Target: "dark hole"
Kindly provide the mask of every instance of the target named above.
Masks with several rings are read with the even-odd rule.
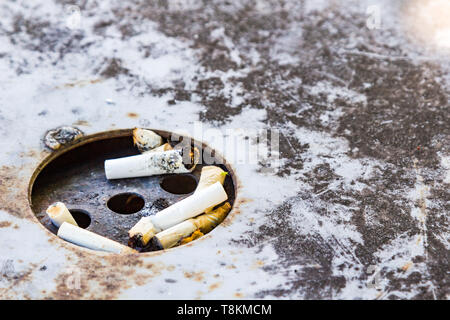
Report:
[[[71,209],[69,210],[72,215],[74,219],[77,223],[79,227],[84,229],[87,228],[90,224],[91,223],[91,219],[88,212],[84,210],[78,209]]]
[[[197,185],[197,181],[193,176],[187,175],[173,175],[164,177],[160,184],[164,190],[173,194],[187,194],[192,192],[196,189]]]
[[[131,214],[135,213],[139,211],[144,207],[145,203],[143,197],[138,194],[134,193],[122,193],[114,196],[109,199],[107,203],[108,208],[117,213],[122,214]]]

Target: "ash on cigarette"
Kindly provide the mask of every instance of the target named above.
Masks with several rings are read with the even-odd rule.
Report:
[[[182,151],[178,150],[175,152],[170,152],[160,153],[152,157],[148,158],[148,162],[147,167],[158,168],[168,173],[173,173],[181,168],[184,168],[182,160]]]

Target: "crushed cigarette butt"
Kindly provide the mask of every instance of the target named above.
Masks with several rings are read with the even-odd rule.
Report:
[[[151,217],[142,217],[138,222],[138,223],[129,230],[129,237],[128,246],[135,248],[139,246],[145,246],[158,231],[154,226],[151,220]],[[164,210],[160,211],[161,212]]]
[[[133,139],[134,143],[141,152],[145,152],[160,146],[163,144],[163,138],[151,130],[139,128],[135,128],[133,131]]]
[[[67,208],[64,203],[60,202],[57,202],[51,205],[50,205],[46,211],[46,212],[48,216],[52,222],[56,227],[60,227],[61,223],[67,222],[73,225],[78,226],[77,222],[75,220],[70,212]]]
[[[72,142],[82,137],[85,134],[79,129],[74,127],[66,126],[62,126],[47,132],[44,138],[44,142],[47,147],[53,150],[58,150],[62,146]]]

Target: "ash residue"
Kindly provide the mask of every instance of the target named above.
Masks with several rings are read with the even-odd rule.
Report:
[[[251,241],[244,241],[251,246],[258,246],[270,240],[280,258],[280,265],[274,265],[270,272],[280,272],[294,268],[300,268],[282,290],[272,290],[258,293],[260,298],[267,295],[288,296],[293,292],[301,292],[303,297],[307,299],[332,298],[338,295],[349,279],[346,273],[353,272],[352,280],[358,279],[364,287],[368,276],[365,271],[369,265],[375,265],[380,262],[374,255],[379,248],[401,235],[406,234],[412,235],[419,232],[416,222],[409,214],[409,207],[406,200],[398,201],[400,196],[393,194],[384,194],[379,191],[365,189],[360,192],[350,191],[342,182],[338,192],[328,189],[328,185],[340,180],[330,169],[327,164],[318,166],[306,174],[304,181],[312,186],[312,192],[302,192],[270,213],[270,222],[261,226],[250,235]],[[408,290],[416,285],[417,281],[407,281],[395,286],[392,282],[393,290]],[[378,182],[364,181],[366,185],[375,184],[381,190],[387,188],[384,181]],[[334,264],[342,258],[341,268],[348,271],[337,272]],[[362,240],[356,235],[361,234]],[[318,179],[315,174],[322,177]]]
[[[170,204],[167,199],[163,198],[157,198],[152,204],[151,209],[156,210],[156,212],[158,212],[164,209],[165,209],[170,206]]]
[[[173,204],[172,202],[165,198],[158,198],[151,203],[147,205],[146,206],[141,212],[142,217],[145,217],[154,215]]]
[[[348,59],[348,67],[355,71],[355,75],[349,86],[354,89],[362,91],[367,98],[367,105],[357,108],[352,108],[341,118],[338,133],[348,139],[351,147],[357,149],[356,154],[379,158],[400,166],[411,166],[413,156],[418,159],[422,166],[434,168],[439,161],[436,154],[440,150],[439,146],[432,143],[434,136],[441,135],[448,138],[440,143],[448,145],[450,134],[450,114],[448,108],[448,95],[436,80],[439,76],[439,72],[431,65],[425,64],[418,66],[406,61],[384,61],[380,63],[380,60],[363,56],[353,56]],[[363,90],[364,83],[369,83],[370,87]]]

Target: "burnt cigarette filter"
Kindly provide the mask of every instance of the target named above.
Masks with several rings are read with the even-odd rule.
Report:
[[[173,247],[179,244],[183,244],[194,240],[203,235],[208,233],[224,220],[231,208],[230,202],[226,202],[226,203],[209,213],[205,213],[195,218],[192,218],[182,222],[155,235],[152,240],[153,247],[156,249],[165,249]],[[196,233],[194,237],[191,236]]]
[[[74,244],[94,250],[115,253],[132,253],[136,251],[131,248],[87,230],[83,229],[79,227],[66,222],[61,224],[57,234],[61,238]]]
[[[108,160],[105,161],[105,172],[107,179],[114,179],[129,178],[149,176],[174,173],[187,173],[192,172],[195,168],[198,157],[194,157],[195,152],[191,152],[190,157],[191,163],[185,165],[183,162],[183,149],[178,149],[159,152],[146,152],[140,155],[133,156],[116,159]]]
[[[53,224],[57,227],[58,227],[65,222],[69,223],[75,226],[79,226],[78,225],[70,212],[67,208],[64,203],[61,202],[57,202],[51,205],[50,205],[46,211],[47,214]]]
[[[139,128],[135,128],[133,131],[133,139],[134,143],[141,152],[145,152],[153,149],[162,145],[163,143],[163,138],[151,130]]]
[[[143,217],[129,232],[130,241],[128,245],[135,246],[143,246],[147,245],[149,241],[155,234],[171,227],[183,221],[196,216],[204,212],[208,208],[219,204],[228,199],[228,196],[220,182],[216,182],[210,186],[182,200],[150,217]]]

